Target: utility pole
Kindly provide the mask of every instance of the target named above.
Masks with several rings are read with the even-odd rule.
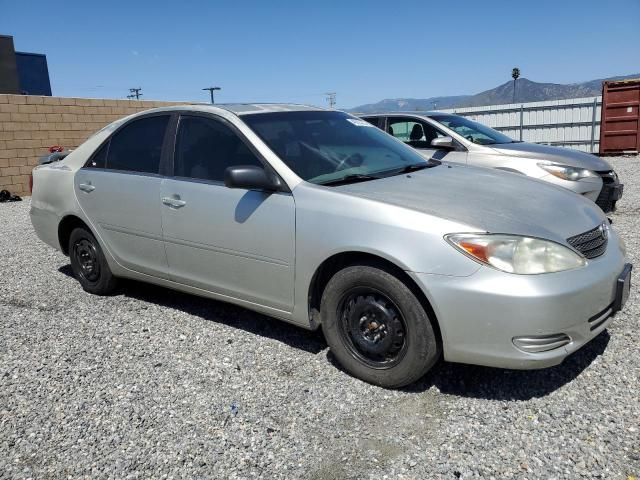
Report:
[[[336,93],[334,92],[330,92],[326,93],[329,106],[330,110],[331,108],[332,110],[336,103]]]
[[[218,91],[221,90],[221,87],[209,87],[201,89],[204,91],[209,91],[210,93],[211,104],[214,104],[214,91]]]
[[[520,69],[516,67],[512,69],[512,76],[514,84],[513,89],[513,100],[512,104],[516,102],[516,82],[517,80],[520,76]]]
[[[139,97],[143,95],[141,92],[142,89],[140,88],[130,88],[129,91],[130,91],[130,95],[127,96],[127,98],[131,99],[135,98],[136,100],[140,98]]]

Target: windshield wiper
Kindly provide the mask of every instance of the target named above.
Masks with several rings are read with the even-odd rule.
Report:
[[[333,186],[345,184],[354,183],[365,181],[374,180],[380,179],[381,177],[371,175],[363,174],[350,174],[340,178],[317,183],[320,185],[327,186]]]
[[[417,163],[408,165],[400,169],[396,169],[392,171],[392,175],[407,173],[434,167],[443,164],[438,160],[430,159],[424,163]]]
[[[412,172],[437,166],[443,163],[434,159],[429,159],[428,161],[407,165],[399,169],[394,169],[386,171],[377,172],[380,176],[365,174],[350,174],[338,179],[328,180],[325,182],[319,182],[318,185],[332,186],[380,179],[389,176]]]

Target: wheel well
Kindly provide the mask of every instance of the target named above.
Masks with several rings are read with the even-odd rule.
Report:
[[[58,227],[58,238],[61,249],[64,254],[67,255],[69,254],[68,250],[68,246],[71,233],[75,228],[84,228],[89,231],[91,231],[87,225],[80,218],[70,215],[63,218]]]
[[[406,272],[392,262],[376,255],[362,252],[344,252],[328,258],[320,265],[313,276],[309,289],[309,312],[312,325],[320,325],[320,305],[322,296],[326,286],[335,273],[349,266],[356,265],[367,265],[382,269],[394,275],[406,285],[418,299],[427,313],[434,321],[433,326],[441,346],[442,339],[437,317],[430,303],[422,290]]]

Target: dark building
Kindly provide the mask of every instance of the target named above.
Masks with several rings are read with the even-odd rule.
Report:
[[[46,56],[42,54],[22,52],[16,52],[15,50],[12,36],[0,35],[0,93],[52,96],[47,63]]]

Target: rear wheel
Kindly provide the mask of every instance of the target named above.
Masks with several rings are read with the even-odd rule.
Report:
[[[117,283],[117,279],[113,275],[108,265],[105,257],[97,241],[90,231],[83,228],[77,228],[72,231],[70,236],[68,249],[72,268],[75,276],[85,291],[99,295],[107,295],[111,293],[115,290]]]
[[[348,372],[365,381],[388,388],[396,388],[412,383],[424,375],[439,358],[438,341],[429,316],[419,300],[403,282],[390,272],[371,266],[358,265],[348,267],[336,273],[328,283],[322,296],[321,309],[323,330],[328,343],[335,357]]]

